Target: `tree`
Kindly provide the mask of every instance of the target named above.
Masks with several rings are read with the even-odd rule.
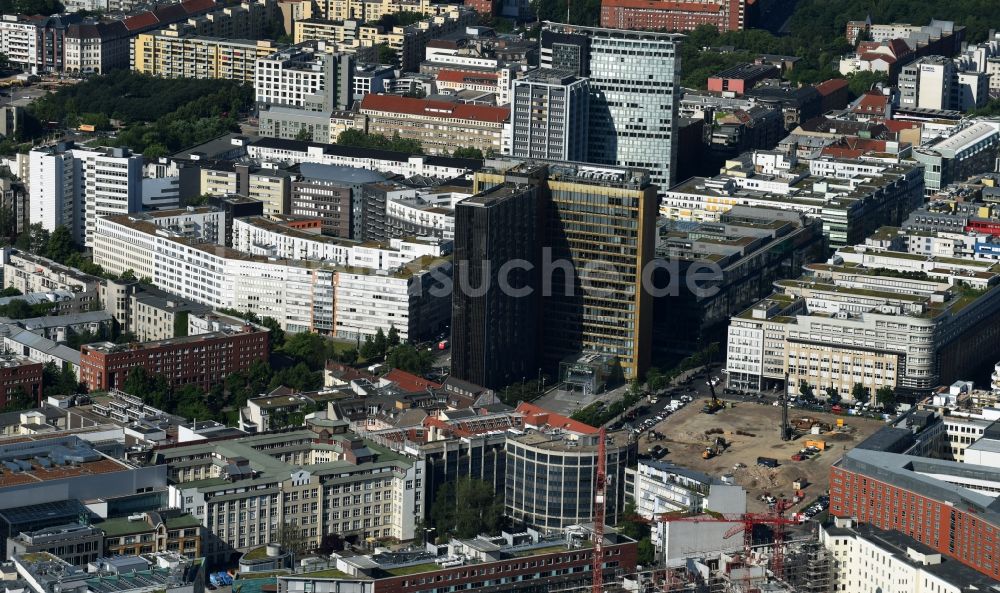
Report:
[[[646,379],[647,388],[652,392],[657,392],[664,388],[668,381],[666,376],[658,369],[652,366],[647,372]]]
[[[356,364],[359,358],[359,353],[357,349],[351,348],[341,352],[338,357],[340,362],[348,365],[352,365]]]
[[[310,126],[303,126],[296,134],[295,139],[301,141],[313,141],[313,132]]]
[[[376,358],[380,355],[374,341],[372,335],[367,335],[361,344],[359,351],[361,357],[366,360],[371,360]]]
[[[20,250],[42,256],[46,256],[49,239],[49,231],[43,228],[40,223],[30,224],[27,230],[19,235],[15,243],[15,247]]]
[[[73,252],[77,251],[76,247],[73,242],[71,233],[67,227],[60,225],[51,233],[46,249],[45,256],[57,262],[65,262]]]
[[[434,527],[438,537],[445,537],[448,533],[460,538],[470,538],[480,534],[497,534],[503,528],[503,505],[490,482],[469,478],[460,478],[456,483],[445,483],[439,488],[430,512],[430,520]]]
[[[638,541],[637,546],[637,562],[644,566],[652,566],[655,561],[655,548],[652,543],[650,537],[646,537]]]
[[[284,343],[279,351],[303,362],[312,370],[321,370],[325,365],[328,356],[328,340],[319,334],[304,332],[300,332],[285,338]]]
[[[481,150],[477,148],[467,147],[461,147],[463,148],[458,148],[452,153],[452,157],[459,158],[463,158],[479,160],[483,160],[484,156]]]
[[[865,403],[869,401],[870,397],[869,389],[860,383],[855,383],[852,388],[851,393],[852,399],[856,401],[861,403]]]
[[[839,390],[832,386],[826,388],[826,393],[828,401],[831,405],[839,404],[842,399],[840,395]]]
[[[8,287],[0,291],[0,297],[5,297],[20,296],[22,295],[21,291],[13,287]]]
[[[401,341],[398,330],[396,329],[394,325],[390,325],[386,343],[388,349],[394,348],[400,345]]]
[[[881,406],[886,413],[894,413],[897,404],[895,392],[891,386],[881,386],[875,393],[875,400],[878,405]]]
[[[13,299],[6,305],[0,308],[4,310],[5,316],[14,319],[23,319],[33,317],[31,307],[24,299]]]
[[[417,348],[411,344],[403,344],[391,350],[386,357],[386,362],[388,366],[422,376],[429,372],[433,363],[433,355],[426,350]]]
[[[808,382],[804,380],[800,380],[799,387],[799,395],[805,400],[810,401],[815,399],[814,391],[812,386]]]
[[[285,331],[280,327],[280,323],[272,317],[264,317],[261,321],[262,326],[268,329],[269,333],[271,348],[276,350],[282,348],[285,342]]]
[[[387,353],[388,347],[387,338],[381,327],[379,327],[373,339],[375,348],[378,353],[378,356],[383,356]]]
[[[215,417],[215,412],[209,408],[206,402],[206,395],[199,387],[192,385],[186,385],[177,390],[173,398],[177,401],[174,413],[191,420],[195,420],[199,419],[208,420]]]
[[[307,551],[309,546],[307,538],[299,527],[288,522],[283,522],[278,531],[277,540],[283,549],[292,553],[294,557],[298,557],[302,555]]]
[[[645,566],[649,566],[653,564],[654,560],[654,549],[651,542],[651,529],[648,523],[638,514],[634,503],[628,503],[624,508],[622,514],[622,520],[618,526],[619,532],[628,537],[638,542],[639,563]]]
[[[423,148],[418,140],[401,138],[397,131],[391,138],[380,134],[369,134],[359,130],[349,129],[338,134],[337,144],[362,148],[390,150],[415,154],[423,154]]]
[[[377,55],[379,64],[383,64],[393,66],[398,66],[398,52],[386,44],[385,43],[377,45]]]
[[[862,71],[851,74],[847,76],[849,91],[852,97],[859,97],[872,89],[874,85],[878,83],[887,84],[889,80],[885,73],[877,72]]]

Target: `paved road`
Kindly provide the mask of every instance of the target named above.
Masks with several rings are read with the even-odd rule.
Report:
[[[39,97],[47,94],[48,90],[35,86],[23,88],[17,87],[11,87],[2,91],[6,96],[0,96],[0,105],[5,106],[12,105],[21,107],[25,107]]]

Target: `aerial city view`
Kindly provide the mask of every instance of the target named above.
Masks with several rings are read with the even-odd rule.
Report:
[[[0,593],[622,593],[1000,593],[1000,0],[0,0]]]

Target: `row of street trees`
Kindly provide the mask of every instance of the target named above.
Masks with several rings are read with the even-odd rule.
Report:
[[[894,412],[898,403],[895,391],[890,386],[883,386],[875,391],[875,404],[890,414]],[[855,383],[851,390],[851,396],[854,401],[866,403],[871,400],[871,389],[860,383]],[[799,396],[805,401],[811,403],[818,401],[814,386],[802,379],[799,384]],[[839,404],[843,399],[838,390],[831,386],[824,389],[824,394],[831,405]]]

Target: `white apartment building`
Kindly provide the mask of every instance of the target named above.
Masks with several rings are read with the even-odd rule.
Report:
[[[450,252],[451,242],[432,238],[418,238],[413,240],[391,239],[385,244],[365,243],[324,235],[306,230],[300,230],[281,223],[280,217],[240,217],[233,221],[232,247],[247,254],[283,259],[320,261],[333,265],[343,265],[384,271],[397,269],[416,259],[426,256],[443,257]]]
[[[428,256],[411,262],[401,269],[392,272],[365,268],[349,268],[338,271],[334,310],[335,336],[346,339],[362,339],[367,336],[374,336],[380,329],[385,333],[389,327],[395,327],[404,341],[426,336],[445,326],[450,320],[450,291],[442,291],[439,282],[451,280],[451,264],[449,260]]]
[[[328,113],[335,109],[346,109],[350,103],[350,85],[352,60],[345,54],[327,53],[324,41],[306,45],[298,45],[281,50],[266,57],[257,59],[254,83],[257,106],[273,105]]]
[[[81,159],[80,164],[84,213],[84,245],[89,247],[93,245],[93,235],[96,228],[96,220],[100,217],[139,212],[142,208],[141,183],[143,177],[142,170],[142,156],[133,154],[123,148],[113,148],[106,151],[74,151],[74,157]]]
[[[69,227],[75,239],[79,237],[80,233],[77,223],[79,204],[77,198],[77,183],[78,165],[70,153],[49,149],[34,149],[29,154],[29,219],[32,224],[41,224],[42,228],[51,232],[60,226]]]
[[[37,53],[37,27],[23,16],[4,14],[0,20],[0,52],[7,56],[10,62],[22,67],[32,73],[36,73]]]
[[[409,195],[387,196],[385,208],[387,224],[391,224],[405,229],[419,229],[421,234],[440,236],[447,240],[454,240],[454,205],[458,200],[446,195],[440,196],[424,193],[416,195]],[[444,199],[438,200],[438,196]]]
[[[332,265],[342,265],[348,262],[348,254],[357,243],[351,240],[328,236],[306,230],[301,230],[282,224],[279,216],[269,216],[237,218],[232,221],[232,246],[236,250],[253,255],[295,260],[323,261]]]
[[[61,225],[69,227],[75,239],[88,247],[92,246],[97,217],[139,212],[142,208],[142,157],[122,148],[94,150],[76,147],[69,143],[31,150],[29,158],[30,217],[31,223],[41,223],[44,228],[52,230]]]
[[[361,168],[406,176],[425,176],[437,179],[452,179],[458,177],[471,179],[474,161],[447,157],[393,153],[353,147],[274,138],[262,138],[247,147],[248,156],[261,161],[293,165],[305,162]]]
[[[961,593],[972,590],[989,590],[995,582],[984,575],[956,561],[943,556],[929,547],[908,536],[896,531],[886,531],[867,525],[855,525],[851,519],[835,518],[833,524],[820,527],[819,540],[833,556],[833,590],[845,593]]]
[[[285,331],[332,333],[349,337],[372,335],[394,325],[403,339],[422,337],[433,334],[446,323],[450,313],[450,294],[437,294],[430,290],[436,278],[450,279],[450,261],[432,256],[419,257],[391,271],[357,267],[343,268],[317,261],[283,259],[253,255],[169,230],[140,217],[123,215],[99,219],[94,247],[94,261],[116,275],[131,268],[138,277],[149,277],[157,287],[185,299],[219,308],[233,308],[276,319]]]

